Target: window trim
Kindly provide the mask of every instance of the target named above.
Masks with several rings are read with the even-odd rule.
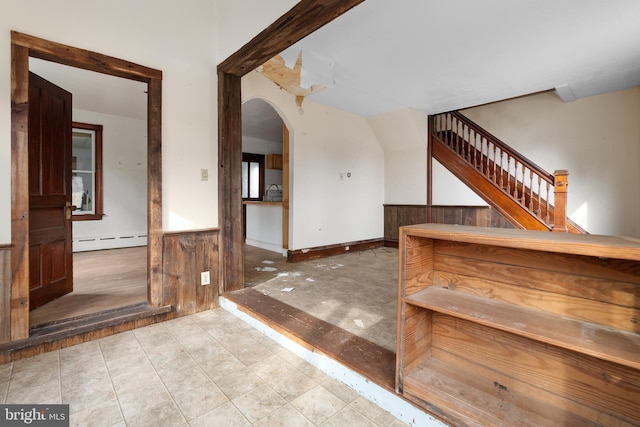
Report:
[[[94,214],[72,215],[72,220],[75,221],[102,220],[104,215],[103,208],[103,176],[102,153],[102,134],[103,126],[98,124],[92,124],[74,121],[71,128],[76,129],[89,130],[94,131],[95,135],[94,147],[95,151],[94,155],[95,161],[95,172],[94,176],[95,182],[94,207]]]
[[[249,197],[241,199],[244,201],[263,201],[265,188],[265,155],[261,154],[250,153],[242,152],[242,162],[255,163],[259,163],[259,197],[255,198]],[[247,194],[251,194],[250,187]],[[249,178],[249,182],[251,181]]]

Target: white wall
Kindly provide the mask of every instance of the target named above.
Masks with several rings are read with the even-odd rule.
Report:
[[[381,144],[385,154],[385,204],[427,204],[427,134],[428,130],[427,115],[411,108],[397,111],[369,117],[368,121]],[[487,204],[457,178],[436,161],[434,159],[432,176],[433,182],[432,188],[433,192],[432,197],[433,204],[456,205],[485,205]]]
[[[217,46],[214,3],[209,0],[190,0],[186,2],[163,0],[139,0],[132,2],[125,0],[102,1],[94,0],[23,0],[19,2],[3,2],[0,17],[0,131],[0,244],[10,242],[10,128],[10,29],[124,59],[163,71],[162,137],[163,159],[163,228],[170,230],[214,227],[218,225],[217,210],[217,87],[215,47],[227,47],[224,41]],[[263,29],[261,21],[253,26],[249,23],[240,25],[248,38]],[[209,169],[210,181],[199,181],[202,167]],[[237,38],[237,44],[249,41]],[[256,0],[252,3],[263,4]]]
[[[545,169],[550,172],[559,169],[569,170],[568,205],[568,216],[592,234],[640,236],[640,198],[638,194],[640,183],[640,87],[632,89],[579,99],[572,102],[565,103],[552,93],[545,93],[483,106],[463,111],[463,113]]]
[[[217,38],[216,53],[219,63],[234,53],[296,4],[298,0],[222,0],[215,0],[215,6],[216,18],[215,23]]]
[[[147,229],[147,130],[146,121],[74,109],[73,114],[74,121],[103,125],[103,206],[105,215],[102,220],[80,221],[73,221],[73,230],[74,250],[98,249],[130,246],[135,243],[140,244],[146,243],[146,239],[138,239],[139,235],[146,235]],[[133,235],[137,238],[126,239],[86,242],[90,238],[119,237]]]
[[[384,150],[385,159],[384,174],[384,203],[389,204],[426,204],[427,164],[427,115],[416,110],[406,109],[394,112],[368,117],[367,120]]]
[[[291,227],[289,249],[293,250],[383,237],[384,165],[384,153],[366,119],[357,115],[305,100],[302,115],[298,110],[293,96],[282,90],[257,72],[252,72],[242,79],[243,101],[256,97],[262,98],[272,104],[290,130],[291,187],[290,194],[291,205],[290,220]]]

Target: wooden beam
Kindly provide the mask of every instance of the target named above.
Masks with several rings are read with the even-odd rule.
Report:
[[[220,64],[217,71],[241,76],[251,71],[295,43],[364,1],[365,0],[303,0],[297,3],[294,7]]]
[[[14,31],[11,31],[12,44],[29,48],[29,56],[78,68],[148,83],[150,79],[162,79],[162,71],[139,65],[131,62],[94,52],[65,45]]]
[[[12,238],[11,261],[11,308],[10,313],[2,313],[3,316],[10,316],[11,332],[11,341],[27,338],[29,334],[29,201],[28,174],[28,65],[29,49],[23,46],[12,44],[11,74],[12,78],[11,87],[11,189],[11,228]]]
[[[162,257],[162,144],[161,140],[162,92],[162,80],[153,77],[148,83],[148,100],[147,117],[148,141],[147,196],[147,239],[148,249],[147,253],[148,283],[148,300],[153,307],[158,307],[162,304],[163,296]]]
[[[241,76],[224,73],[218,73],[218,85],[219,101],[218,105],[219,153],[219,213],[222,235],[222,266],[221,288],[224,292],[244,288],[242,213],[241,181],[242,173],[241,87]]]

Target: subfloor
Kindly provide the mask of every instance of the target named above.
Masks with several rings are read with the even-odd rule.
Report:
[[[126,306],[147,301],[147,247],[137,247],[73,253],[74,291],[30,312],[30,325],[33,326],[54,321]]]
[[[0,399],[3,403],[70,404],[70,426],[254,426],[401,426],[405,424],[240,320],[234,315],[220,308],[103,338],[30,358],[0,365]]]
[[[287,263],[286,258],[277,253],[245,245],[245,285],[278,300],[392,351],[396,351],[398,249],[383,247],[297,263]]]

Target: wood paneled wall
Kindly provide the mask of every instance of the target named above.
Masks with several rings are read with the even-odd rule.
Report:
[[[431,208],[431,223],[465,225],[498,228],[514,228],[512,224],[507,220],[497,211],[489,206],[421,205],[398,205],[386,204],[384,207],[384,235],[385,245],[390,246],[397,246],[398,242],[398,229],[403,226],[427,223],[428,209]]]
[[[11,249],[10,245],[0,245],[0,343],[4,343],[10,341],[11,323],[10,311],[11,305]]]
[[[497,210],[493,209],[489,206],[431,206],[431,223],[448,224],[466,225],[497,228],[514,228],[514,226],[503,217]]]
[[[165,233],[163,237],[163,305],[172,305],[177,316],[182,316],[217,307],[220,283],[219,236],[219,229]],[[210,285],[201,286],[201,274],[205,271],[210,271]]]

